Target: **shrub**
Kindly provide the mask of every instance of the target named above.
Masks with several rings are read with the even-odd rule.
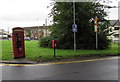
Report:
[[[98,2],[94,2],[92,3],[76,3],[76,7],[75,12],[76,10],[75,16],[76,14],[75,24],[77,24],[77,29],[78,31],[76,33],[76,48],[79,49],[96,49],[96,33],[94,31],[94,20],[90,21],[91,19],[95,19],[95,16],[99,17],[98,18],[98,48],[102,50],[102,49],[106,49],[109,48],[110,40],[107,39],[107,37],[109,34],[110,21],[104,18],[108,15],[107,14],[102,7],[103,5],[100,5],[102,4]],[[71,5],[74,3],[55,3],[54,8],[53,6],[53,11],[51,12],[51,16],[53,16],[53,23],[51,27],[50,26],[51,31],[51,35],[55,37],[57,37],[60,39],[57,42],[57,48],[64,49],[73,49],[74,47],[74,33],[72,32],[73,18],[73,13],[72,11],[73,7]],[[101,7],[101,8],[98,9],[98,7]],[[86,6],[87,4],[87,8]]]
[[[40,43],[40,47],[44,47],[51,48],[52,42],[51,44],[52,40],[57,40],[55,38],[51,36],[49,36],[41,38],[40,42],[38,43]]]
[[[96,40],[95,35],[92,37],[88,35],[84,37],[78,35],[77,37],[76,35],[76,48],[79,49],[86,49],[91,50],[92,49],[96,49]],[[74,47],[74,40],[73,35],[69,36],[66,35],[64,36],[63,37],[58,40],[60,41],[57,41],[57,48],[62,49],[73,49]],[[104,36],[98,35],[98,49],[103,50],[104,49],[108,49],[110,44],[110,40],[108,39],[103,35]]]

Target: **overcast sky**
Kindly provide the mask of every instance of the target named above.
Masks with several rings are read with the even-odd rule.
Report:
[[[43,25],[45,23],[45,19],[48,18],[48,14],[50,13],[50,9],[52,8],[47,8],[47,6],[50,6],[51,1],[49,0],[0,0],[0,28],[2,28],[7,31],[9,27],[9,29],[11,33],[11,28],[14,27],[23,27],[32,26]],[[109,15],[109,19],[113,20],[114,19],[118,19],[118,9],[116,8],[111,9],[107,10],[110,12]],[[114,2],[110,3],[109,4],[109,5],[116,6],[118,6],[118,1],[120,1],[120,0],[110,0]],[[48,19],[48,23],[50,23],[49,21]]]

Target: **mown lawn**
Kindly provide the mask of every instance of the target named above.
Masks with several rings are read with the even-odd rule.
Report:
[[[63,50],[57,49],[56,52],[57,58],[67,59],[77,57],[91,56],[102,55],[114,55],[118,54],[118,45],[116,43],[112,43],[112,45],[110,49],[104,50],[97,50],[99,51],[93,50],[76,50],[76,52],[75,52],[72,50]],[[27,59],[32,60],[38,61],[49,60],[54,59],[53,56],[54,52],[53,54],[53,49],[48,48],[44,48],[40,47],[39,48],[38,41],[25,41],[25,45],[26,57]],[[11,60],[13,59],[12,46],[12,41],[1,41],[0,42],[2,42],[2,54],[0,54],[0,56],[2,56],[2,58],[0,58],[0,60]]]

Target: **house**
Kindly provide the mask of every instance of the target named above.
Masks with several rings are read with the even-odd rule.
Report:
[[[24,33],[25,37],[28,37],[32,39],[38,39],[44,37],[49,36],[51,32],[48,30],[48,25],[47,27],[45,26],[32,26],[30,27],[23,27],[24,29]]]
[[[0,29],[0,39],[7,39],[9,34],[9,32],[4,30],[5,29]]]
[[[118,20],[110,20],[110,22],[111,26],[109,27],[110,31],[109,33],[114,33],[111,35],[107,37],[112,40],[114,42],[118,42],[120,39],[119,40],[120,36],[120,21]]]

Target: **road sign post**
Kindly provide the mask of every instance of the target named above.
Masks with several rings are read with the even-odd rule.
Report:
[[[95,17],[94,22],[94,27],[96,34],[96,50],[98,50],[98,32],[97,34],[98,30],[98,25],[97,21],[98,23],[98,19],[99,18]]]
[[[98,33],[96,31],[96,50],[98,50]]]
[[[74,28],[77,28],[77,25],[75,23],[75,1],[73,0],[73,21],[74,25],[72,25],[72,29],[73,28],[72,30],[74,33],[74,53],[76,49],[76,33],[75,32],[77,32],[77,29]],[[76,25],[76,27],[74,26]]]
[[[74,53],[76,50],[76,33],[74,31]]]
[[[77,24],[73,24],[72,26],[72,30],[74,33],[74,53],[76,49],[76,36],[77,28]]]

